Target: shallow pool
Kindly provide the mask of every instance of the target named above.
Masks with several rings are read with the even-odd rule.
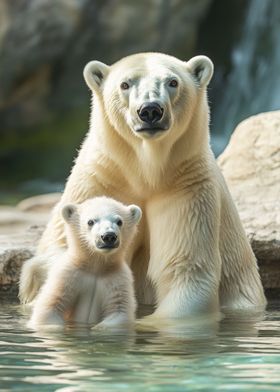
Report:
[[[0,319],[0,390],[37,391],[154,391],[266,391],[280,391],[280,306],[271,305],[263,318],[259,315],[230,314],[220,321],[211,323],[182,323],[178,326],[169,326],[159,331],[153,331],[112,334],[101,332],[95,333],[86,329],[70,329],[64,332],[35,333],[26,327],[26,319],[19,305],[11,304],[1,304]]]

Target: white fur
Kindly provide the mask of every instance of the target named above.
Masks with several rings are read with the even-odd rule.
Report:
[[[80,202],[89,197],[103,195],[115,198],[125,203],[136,203],[143,209],[143,216],[136,239],[127,253],[127,260],[133,271],[139,301],[156,302],[156,313],[168,317],[182,317],[194,312],[205,312],[223,306],[238,308],[252,308],[266,304],[254,255],[247,240],[235,207],[209,146],[209,113],[206,90],[213,72],[213,66],[210,60],[203,56],[196,57],[187,62],[181,61],[173,57],[156,53],[145,53],[127,57],[109,67],[104,65],[100,66],[95,62],[85,67],[85,78],[93,93],[93,103],[90,130],[85,140],[68,181],[61,202]],[[163,119],[169,127],[165,132],[159,132],[154,136],[136,133],[139,122],[137,111],[143,101],[157,101],[164,110]],[[59,248],[65,246],[65,234],[61,218],[56,209],[39,245],[38,254],[42,254],[55,245]],[[168,85],[169,78],[176,78],[179,86],[174,89]],[[30,288],[24,287],[22,291],[22,298],[30,297]],[[121,89],[122,82],[129,83],[129,89]],[[97,79],[92,79],[91,74],[97,75]]]
[[[67,232],[68,249],[52,263],[45,283],[40,290],[35,302],[30,322],[31,327],[36,328],[50,325],[63,326],[66,320],[77,323],[88,324],[99,324],[102,328],[122,325],[128,325],[134,321],[136,305],[133,286],[133,278],[130,270],[125,261],[125,253],[136,232],[136,226],[141,217],[141,210],[135,205],[127,207],[117,201],[103,197],[89,200],[79,205],[67,205],[62,210],[62,214],[66,222]],[[118,234],[120,244],[117,249],[103,251],[97,247],[99,235],[111,229]],[[123,223],[119,230],[115,224],[116,218],[121,218]],[[96,224],[92,227],[87,225],[88,219],[96,219]]]

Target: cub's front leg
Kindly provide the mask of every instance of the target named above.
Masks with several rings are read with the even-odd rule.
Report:
[[[168,195],[152,201],[147,208],[147,212],[150,234],[150,259],[148,271],[148,275],[155,285],[157,298],[157,308],[154,314],[147,317],[154,318],[183,318],[184,316],[215,311],[219,310],[219,299],[218,295],[221,270],[221,259],[219,251],[219,238],[220,204],[218,195],[213,185],[208,183],[199,186],[196,192],[189,193],[185,190],[180,193]]]
[[[52,325],[59,326],[63,326],[65,314],[67,312],[71,313],[75,304],[75,302],[79,292],[79,287],[82,287],[80,272],[73,266],[69,264],[63,265],[58,265],[51,268],[51,270],[45,283],[42,287],[36,299],[29,325],[34,328],[42,327]]]
[[[101,313],[102,321],[93,328],[95,329],[111,328],[122,327],[128,327],[132,325],[135,319],[136,304],[133,286],[133,277],[130,268],[124,263],[118,271],[103,278],[98,283],[98,297],[101,298],[101,307],[102,311]]]

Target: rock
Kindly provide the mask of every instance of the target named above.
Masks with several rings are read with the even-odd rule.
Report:
[[[15,297],[18,291],[18,283],[21,267],[24,261],[33,256],[38,241],[43,230],[43,227],[33,226],[28,230],[20,234],[6,235],[0,235],[0,298],[3,299]]]
[[[0,297],[6,297],[11,298],[17,295],[18,289],[18,281],[21,267],[24,261],[32,257],[35,251],[39,239],[49,218],[51,209],[57,202],[62,194],[56,193],[51,194],[41,195],[22,200],[16,207],[0,206]]]
[[[38,213],[25,211],[21,211],[16,207],[0,206],[0,234],[19,234],[27,230],[31,226],[41,226],[46,224],[49,218],[49,211],[42,212]]]
[[[82,70],[88,60],[97,59],[110,63],[132,52],[145,51],[162,51],[174,54],[187,59],[193,54],[198,36],[198,28],[210,5],[212,0],[146,0],[135,2],[128,0],[117,1],[105,0],[101,1],[83,0],[24,0],[20,1],[0,0],[0,54],[1,58],[0,73],[0,106],[1,126],[0,133],[4,134],[10,130],[23,130],[34,126],[33,132],[37,130],[36,125],[41,124],[58,113],[59,117],[69,115],[69,108],[82,108],[89,103],[88,90],[82,80]]]
[[[225,177],[238,209],[243,224],[259,263],[263,283],[266,289],[280,289],[280,110],[261,114],[251,117],[239,124],[232,136],[228,146],[218,160],[220,166]]]
[[[61,193],[51,193],[47,194],[39,195],[31,197],[30,197],[21,201],[22,202],[18,203],[17,207],[20,211],[29,212],[49,212],[60,199],[61,195]]]
[[[0,206],[0,234],[18,234],[22,233],[32,226],[45,226],[49,218],[51,210],[55,204],[59,201],[61,194],[59,193],[49,193],[28,198],[21,201],[16,207],[6,206]]]

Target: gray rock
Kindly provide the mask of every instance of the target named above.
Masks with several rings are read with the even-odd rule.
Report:
[[[20,211],[27,212],[45,212],[49,213],[50,211],[54,206],[60,199],[61,195],[61,193],[47,193],[49,194],[44,194],[31,197],[28,198],[23,200],[19,203],[18,203],[17,207]]]
[[[192,55],[196,44],[199,26],[212,0],[149,0],[137,1],[125,0],[119,1],[105,0],[101,1],[83,0],[0,0],[0,86],[0,108],[1,126],[0,133],[5,133],[10,129],[20,130],[39,124],[56,115],[68,117],[69,110],[62,112],[63,109],[88,107],[88,90],[82,80],[82,70],[88,60],[96,59],[110,63],[128,54],[143,51],[162,51],[180,56],[187,59]]]
[[[54,195],[45,195],[45,197],[23,201],[21,206],[23,211],[16,207],[0,206],[0,299],[16,297],[18,290],[18,281],[21,268],[24,261],[32,257],[35,251],[39,239],[49,218],[50,210],[50,199],[54,200]],[[43,200],[45,204],[45,208],[43,208]],[[38,213],[38,205],[40,205],[39,211]]]
[[[50,210],[59,199],[60,193],[41,195],[23,200],[18,206],[14,207],[0,206],[0,298],[9,298],[16,297],[18,290],[18,281],[21,268],[24,261],[32,257],[35,251],[39,239],[49,218]]]
[[[43,227],[34,226],[25,232],[20,234],[6,235],[0,235],[0,298],[3,299],[12,298],[16,296],[18,291],[18,283],[21,267],[24,261],[33,256],[38,241],[43,230]]]
[[[19,234],[24,233],[31,226],[41,226],[46,224],[49,218],[49,210],[41,212],[27,211],[21,211],[16,207],[0,206],[0,234],[8,235]]]
[[[234,132],[224,153],[219,157],[218,162],[226,179],[240,214],[243,224],[259,263],[263,283],[266,289],[280,289],[280,111],[259,114],[241,122]]]

